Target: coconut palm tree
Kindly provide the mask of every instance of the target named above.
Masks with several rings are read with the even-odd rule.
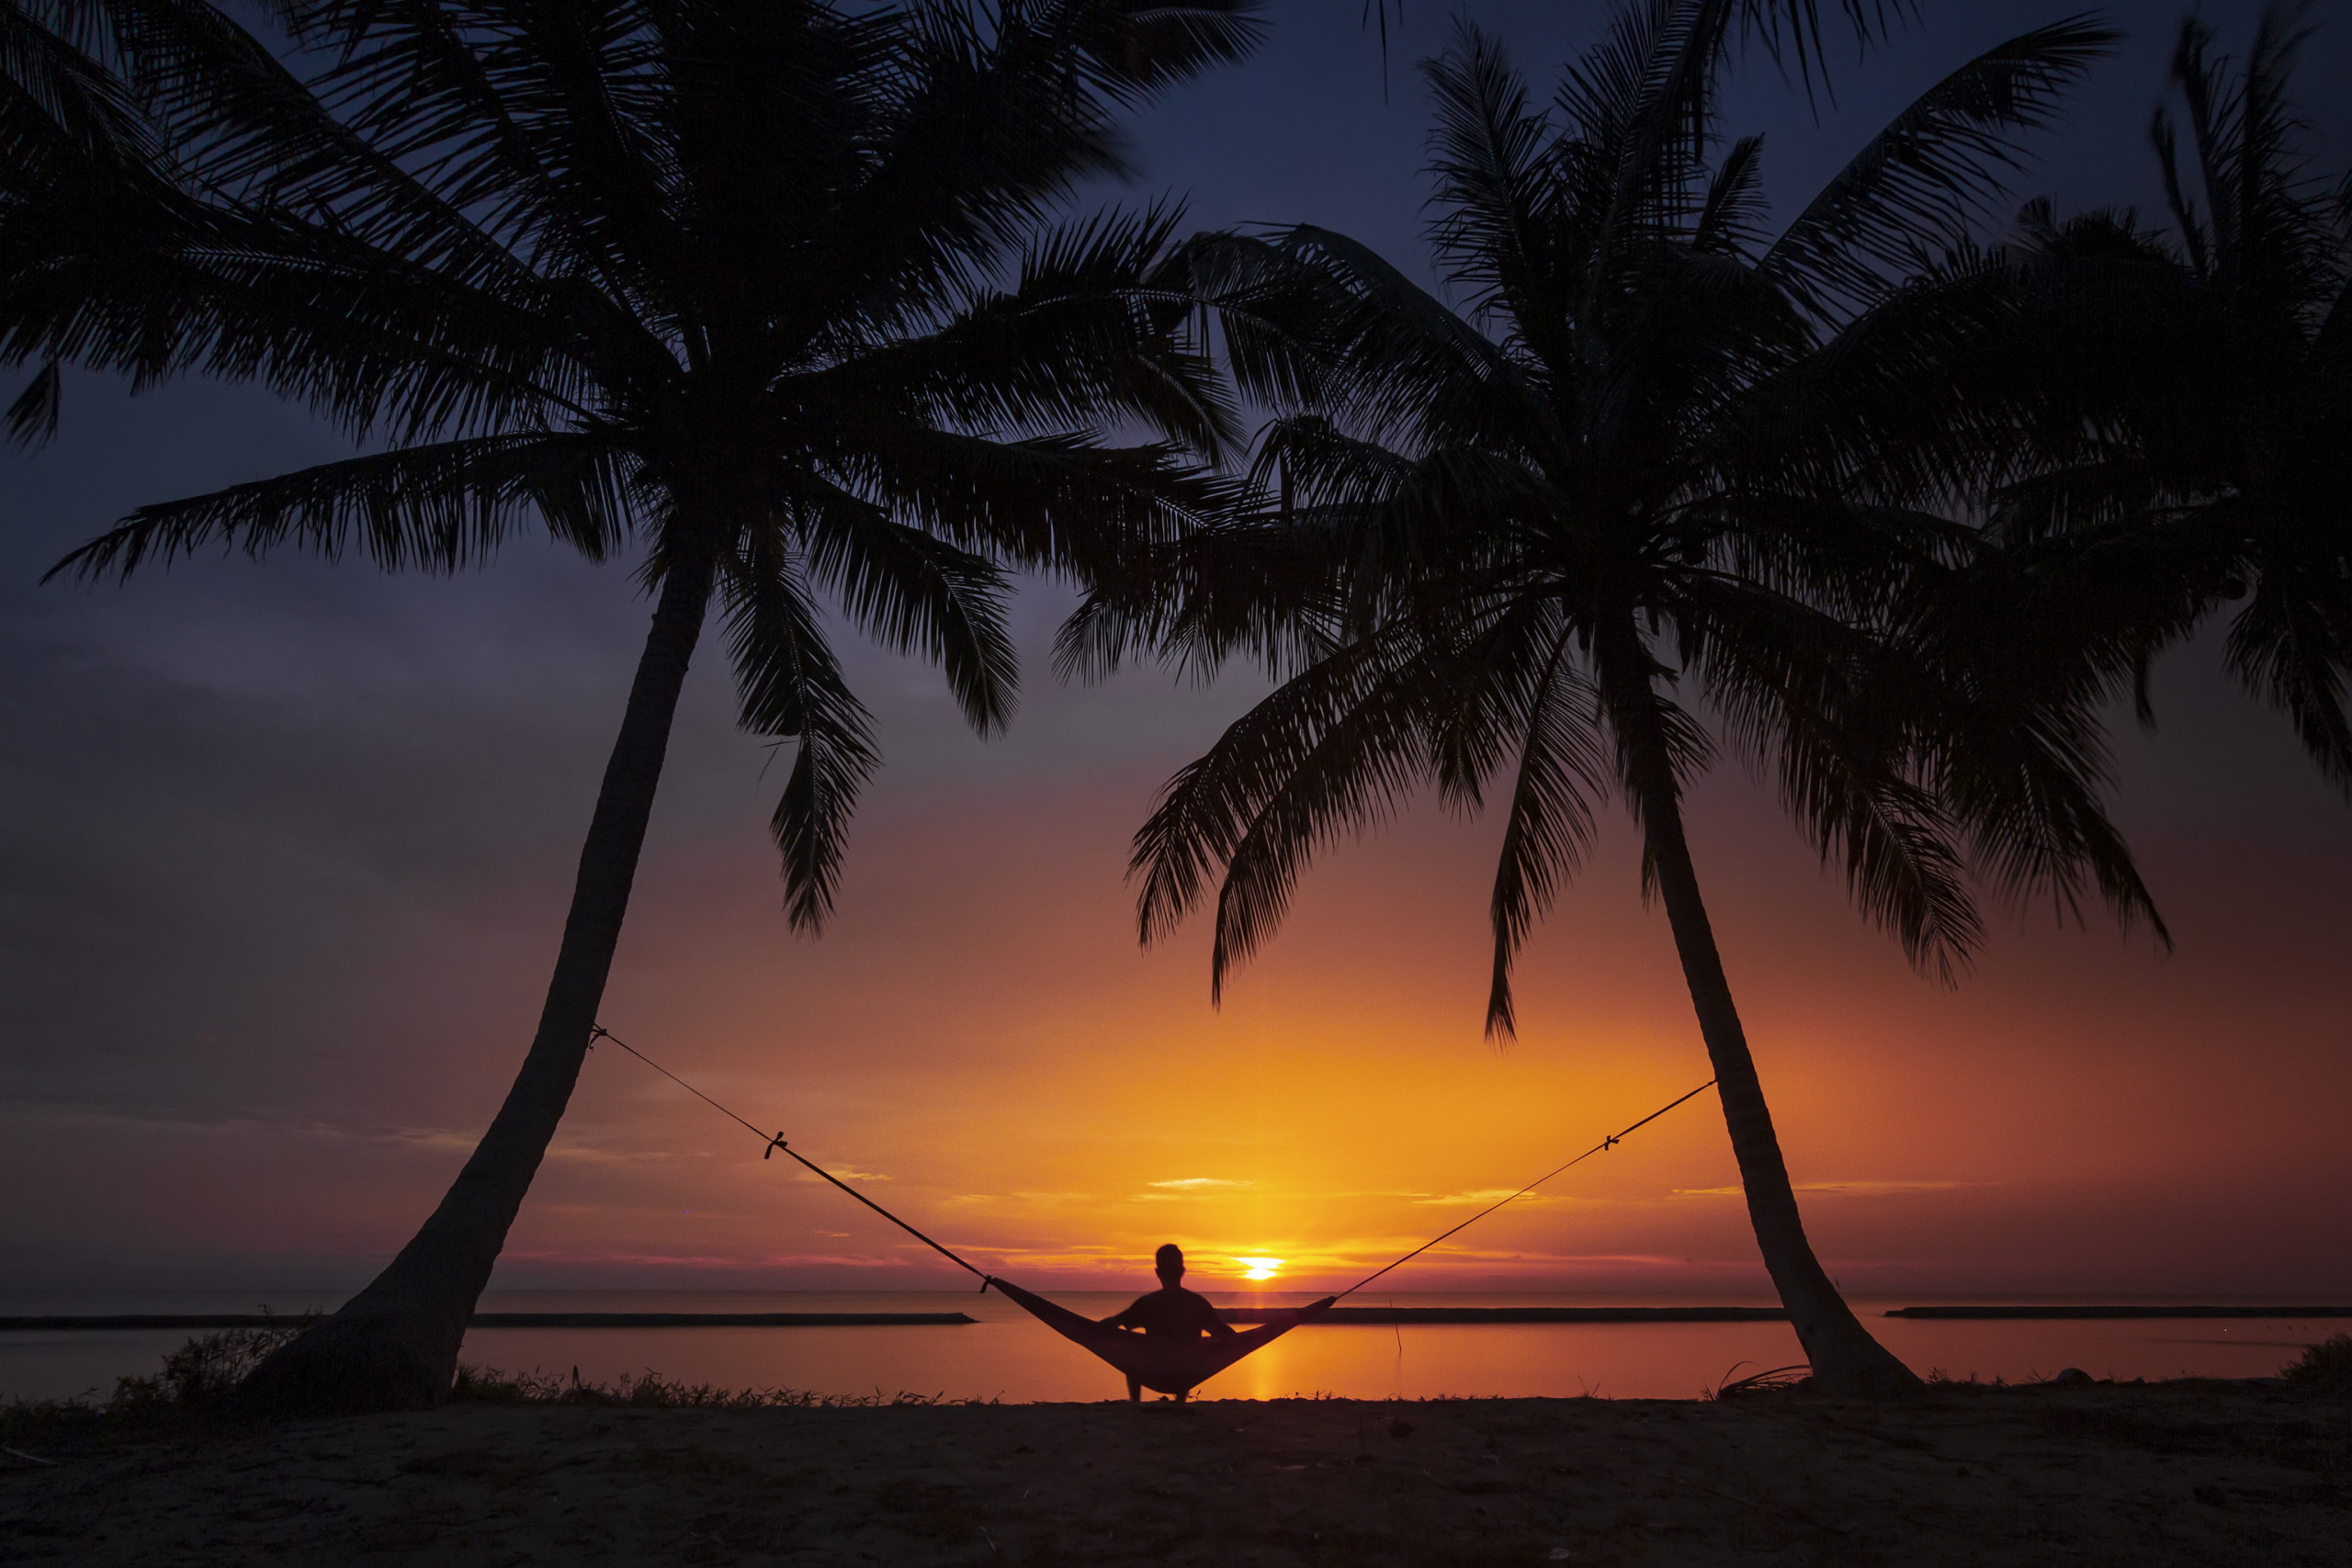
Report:
[[[2060,224],[2044,204],[2027,209],[2024,243],[2010,258],[2033,300],[2002,341],[2016,363],[2032,362],[2038,414],[2020,422],[1992,502],[1997,535],[2019,560],[2045,573],[2078,572],[2138,616],[2135,662],[2143,717],[2154,714],[2144,678],[2154,654],[2228,613],[2224,668],[2249,695],[2283,713],[2328,783],[2352,796],[2352,172],[2330,180],[2312,172],[2290,85],[2303,29],[2299,10],[2274,6],[2262,13],[2243,66],[2216,53],[2214,31],[2194,16],[2182,23],[2170,69],[2178,108],[2159,108],[2153,131],[2171,229],[2144,228],[2132,214],[2089,212]]]
[[[290,6],[291,65],[221,12],[194,0],[119,0],[107,13],[159,153],[131,179],[77,189],[70,162],[0,177],[0,355],[62,358],[146,378],[189,370],[258,380],[332,413],[375,447],[349,459],[142,509],[70,555],[57,571],[109,579],[203,549],[362,551],[386,570],[453,570],[482,562],[517,531],[539,527],[592,558],[629,560],[655,608],[589,829],[545,1009],[513,1089],[438,1209],[370,1286],[257,1371],[242,1394],[250,1409],[290,1412],[423,1407],[447,1392],[466,1323],[566,1105],[595,1023],[683,683],[707,615],[718,606],[748,731],[789,744],[795,760],[773,818],[792,924],[813,931],[828,914],[854,800],[878,761],[870,722],[831,650],[833,620],[938,664],[970,725],[989,734],[1012,716],[1016,670],[1002,612],[1008,566],[1085,575],[1213,499],[1190,460],[1217,453],[1232,417],[1164,272],[1172,211],[1056,217],[1078,182],[1120,169],[1118,113],[1253,43],[1250,0],[1006,0],[992,10],[934,0],[886,8],[814,0],[597,0],[552,7],[496,0]],[[1145,445],[1105,445],[1110,423],[1155,433]]]
[[[1424,785],[1468,812],[1495,797],[1505,820],[1493,895],[1489,1033],[1512,1033],[1511,966],[1524,937],[1581,863],[1608,796],[1621,796],[1644,834],[1643,890],[1663,901],[1719,1090],[1759,1248],[1823,1388],[1858,1395],[1913,1390],[1917,1380],[1863,1330],[1813,1254],[1703,901],[1681,805],[1687,783],[1726,749],[1776,777],[1785,807],[1864,909],[1925,965],[1950,972],[1977,942],[1972,872],[2017,892],[2108,899],[2128,916],[2154,913],[2100,802],[2099,669],[1986,657],[1985,615],[2031,599],[1968,530],[1921,508],[1965,491],[1982,472],[1977,434],[1938,378],[2007,308],[2001,271],[1958,248],[2011,160],[2009,137],[2037,124],[2111,36],[2080,18],[2025,34],[1973,60],[1909,106],[1777,235],[1764,227],[1757,138],[1714,142],[1714,96],[1733,7],[1714,0],[1653,0],[1629,8],[1539,110],[1498,44],[1472,28],[1425,71],[1436,102],[1432,242],[1460,313],[1353,240],[1313,227],[1202,244],[1193,255],[1245,390],[1283,410],[1258,450],[1262,513],[1210,528],[1097,591],[1063,631],[1064,665],[1094,673],[1147,650],[1207,666],[1240,653],[1263,659],[1282,684],[1170,782],[1135,845],[1141,937],[1153,942],[1215,894],[1214,987],[1276,928],[1305,864],[1336,837],[1386,818]]]

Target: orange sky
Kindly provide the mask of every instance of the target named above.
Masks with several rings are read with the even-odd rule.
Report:
[[[1154,785],[1251,695],[1247,682],[1198,694],[1142,675],[1094,693],[1035,686],[1011,739],[986,747],[960,734],[912,671],[865,657],[859,678],[880,694],[891,765],[859,822],[836,928],[818,943],[790,938],[776,909],[759,750],[729,730],[717,670],[696,681],[605,1013],[615,1031],[990,1268],[1046,1286],[1138,1284],[1159,1241],[1183,1244],[1201,1283],[1238,1284],[1242,1257],[1282,1258],[1281,1285],[1343,1284],[1708,1077],[1660,914],[1642,908],[1623,827],[1525,954],[1520,1041],[1500,1050],[1479,1038],[1492,828],[1426,811],[1311,871],[1291,925],[1210,1010],[1203,928],[1148,955],[1136,950],[1123,857]],[[2351,1085],[2337,974],[2352,816],[2307,776],[2278,725],[2206,689],[2192,652],[2164,675],[2182,716],[2153,740],[2125,730],[2126,818],[2181,944],[2167,960],[2141,937],[2004,918],[1980,971],[1956,992],[1919,980],[1858,919],[1736,766],[1702,786],[1692,830],[1723,943],[1819,1251],[1861,1293],[2340,1292],[2351,1287],[2340,1221],[2352,1177],[2339,1111]],[[253,876],[266,914],[230,908],[203,981],[85,1000],[100,1016],[155,1004],[158,1052],[192,1059],[220,1092],[15,1108],[8,1156],[41,1197],[8,1239],[35,1278],[238,1284],[356,1283],[429,1207],[492,1106],[527,1035],[555,932],[599,727],[594,706],[538,735],[517,701],[504,732],[424,677],[416,724],[461,733],[481,773],[384,754],[382,787],[425,818],[367,850],[364,874],[298,842],[270,865],[224,824],[219,863],[178,874],[202,888]],[[598,1051],[498,1275],[511,1285],[949,1288],[953,1271],[635,1062]],[[1399,1289],[1547,1288],[1683,1294],[1762,1290],[1717,1109],[1706,1096],[1388,1280]],[[484,810],[535,830],[414,882],[410,839]],[[340,844],[375,805],[339,802],[319,840]],[[598,613],[623,626],[639,612],[618,594]]]
[[[1315,872],[1291,927],[1211,1012],[1201,931],[1161,953],[1135,952],[1118,870],[1144,797],[1132,781],[989,780],[956,810],[883,807],[861,836],[860,883],[824,944],[786,946],[749,910],[771,896],[755,853],[719,851],[663,868],[606,1016],[719,1098],[784,1124],[811,1156],[876,1173],[875,1193],[1023,1277],[1094,1282],[1173,1238],[1213,1275],[1245,1255],[1285,1258],[1284,1280],[1344,1283],[1708,1077],[1661,919],[1636,899],[1631,839],[1623,832],[1528,953],[1521,1041],[1499,1050],[1478,1038],[1490,830],[1426,815]],[[2308,883],[2352,868],[2352,829],[2290,849],[2251,826],[2230,837],[2173,843],[2160,823],[2141,836],[2185,951],[2159,960],[2147,940],[2005,921],[1982,971],[1957,994],[1918,980],[1866,930],[1736,770],[1702,795],[1697,829],[1732,970],[1821,1250],[1855,1289],[2288,1290],[2351,1282],[2333,1235],[2350,1173],[2335,1109],[2348,1087],[2342,1016],[2319,982],[2343,931],[2325,898],[2266,908],[2266,862]],[[757,1163],[758,1147],[630,1061],[600,1057],[582,1095],[573,1149],[515,1247],[551,1261],[596,1246],[647,1257],[881,1258],[920,1273],[925,1260],[832,1192]],[[1705,1096],[1393,1280],[1402,1289],[1501,1284],[1702,1292],[1759,1285],[1718,1111]],[[711,1156],[658,1162],[658,1201],[616,1153],[645,1149],[654,1126]]]

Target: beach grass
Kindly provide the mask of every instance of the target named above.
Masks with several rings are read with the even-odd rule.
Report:
[[[2301,1357],[2281,1369],[2281,1383],[2298,1391],[2335,1395],[2352,1394],[2352,1334],[2339,1333],[2322,1342],[2306,1347]]]
[[[460,1365],[450,1396],[450,1404],[495,1406],[571,1405],[634,1409],[760,1410],[763,1409],[893,1407],[998,1403],[994,1400],[952,1399],[943,1394],[908,1392],[843,1394],[775,1387],[728,1388],[707,1382],[689,1383],[673,1381],[651,1370],[607,1382],[582,1381],[575,1366],[568,1377],[538,1371],[517,1372]]]
[[[102,1424],[111,1427],[200,1427],[220,1419],[238,1382],[270,1352],[302,1331],[314,1319],[290,1317],[277,1326],[225,1330],[195,1336],[165,1356],[156,1372],[119,1378],[109,1397],[10,1401],[0,1404],[0,1443],[48,1438]],[[921,1392],[824,1393],[778,1387],[730,1387],[672,1380],[650,1369],[607,1382],[582,1379],[580,1372],[519,1371],[460,1365],[447,1403],[452,1405],[500,1407],[572,1406],[637,1410],[747,1411],[782,1409],[906,1407],[997,1403]]]

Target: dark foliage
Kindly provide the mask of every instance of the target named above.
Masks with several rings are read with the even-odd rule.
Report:
[[[2154,913],[2099,800],[2107,762],[2096,715],[2123,656],[2030,637],[2075,585],[2026,575],[1940,511],[1984,473],[1984,443],[1940,375],[2007,309],[2012,280],[1967,250],[1967,231],[1996,194],[2017,131],[2041,124],[2110,35],[2079,19],[2027,33],[1968,62],[1895,118],[1778,235],[1763,233],[1758,138],[1681,140],[1671,126],[1712,123],[1725,18],[1718,6],[1640,4],[1567,74],[1553,108],[1536,106],[1496,42],[1472,29],[1428,70],[1438,103],[1434,245],[1469,310],[1458,314],[1352,240],[1311,227],[1200,245],[1202,287],[1223,299],[1236,370],[1249,392],[1287,408],[1257,451],[1264,510],[1158,553],[1150,571],[1098,592],[1063,633],[1064,665],[1094,672],[1146,649],[1206,668],[1237,654],[1261,658],[1286,683],[1171,783],[1135,850],[1143,936],[1157,939],[1216,890],[1216,983],[1272,932],[1313,852],[1396,810],[1423,785],[1460,810],[1504,810],[1488,1029],[1510,1032],[1512,955],[1583,859],[1609,796],[1641,813],[1645,758],[1685,780],[1727,750],[1754,762],[1863,908],[1927,967],[1951,976],[1979,940],[1971,873],[2010,894]]]
[[[2249,694],[2283,714],[2330,784],[2352,795],[2352,722],[2346,706],[2352,660],[2352,172],[2329,177],[2311,167],[2290,88],[2303,13],[2277,6],[2265,11],[2243,62],[2216,54],[2213,31],[2196,17],[2183,22],[2170,69],[2174,99],[2156,115],[2152,138],[2167,196],[2166,225],[2151,227],[2132,212],[2092,211],[2062,221],[2044,205],[2026,210],[2024,243],[2006,258],[2032,293],[1996,346],[2017,394],[1983,399],[2017,411],[2024,442],[2008,446],[1993,500],[1997,527],[2018,562],[2047,576],[2078,575],[2130,628],[2143,716],[2154,715],[2144,671],[2156,652],[2222,619],[2226,670]]]
[[[2282,1383],[2298,1391],[2340,1396],[2352,1395],[2352,1334],[2339,1333],[2322,1342],[2309,1345],[2299,1358],[2282,1368],[2279,1374]]]
[[[454,570],[483,563],[518,529],[543,529],[593,558],[626,556],[654,583],[680,564],[714,562],[748,728],[794,750],[775,823],[796,924],[818,926],[831,903],[847,815],[876,761],[870,722],[827,644],[828,615],[941,667],[969,723],[990,733],[1010,717],[1017,682],[1002,615],[1007,566],[1084,572],[1215,501],[1185,459],[1220,447],[1232,420],[1165,271],[1173,210],[1060,216],[1076,182],[1122,166],[1116,116],[1171,82],[1246,52],[1256,34],[1246,0],[1144,6],[1128,0],[1035,0],[986,11],[942,2],[883,11],[799,0],[639,0],[565,7],[291,0],[277,8],[297,48],[285,55],[197,0],[14,1],[0,142],[21,152],[0,176],[0,362],[67,360],[147,381],[189,371],[261,382],[326,412],[377,449],[345,461],[141,510],[60,565],[79,577],[118,576],[202,548],[362,553],[387,570]],[[43,374],[7,412],[12,433],[34,436],[54,421],[54,375]],[[1117,423],[1159,432],[1148,445],[1108,446],[1096,433]]]

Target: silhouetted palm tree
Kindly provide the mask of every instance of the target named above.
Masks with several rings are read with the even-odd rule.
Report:
[[[2041,675],[1983,660],[1975,603],[2014,603],[1969,530],[1914,508],[1965,490],[1984,459],[1936,377],[2001,310],[2002,275],[1961,254],[1927,285],[1905,277],[1961,241],[2011,158],[2007,138],[2035,124],[2111,36],[2080,19],[2026,34],[1969,62],[1903,112],[1776,238],[1763,232],[1757,137],[1735,141],[1711,162],[1717,78],[1734,7],[1718,0],[1658,0],[1633,6],[1564,79],[1553,114],[1536,109],[1498,46],[1472,28],[1426,71],[1435,96],[1433,240],[1448,282],[1470,297],[1460,315],[1357,243],[1312,227],[1200,249],[1244,389],[1293,412],[1267,432],[1257,475],[1276,498],[1264,516],[1212,529],[1093,595],[1063,632],[1064,664],[1096,671],[1146,649],[1209,665],[1238,652],[1263,658],[1283,683],[1171,781],[1135,847],[1143,940],[1160,938],[1216,889],[1215,985],[1272,931],[1308,859],[1335,838],[1387,818],[1425,784],[1466,811],[1499,792],[1506,819],[1491,907],[1495,942],[1488,1032],[1510,1033],[1513,955],[1589,850],[1606,797],[1620,793],[1644,833],[1643,887],[1664,901],[1719,1089],[1760,1251],[1823,1387],[1849,1394],[1902,1392],[1917,1381],[1862,1329],[1812,1253],[1702,897],[1680,808],[1684,785],[1724,747],[1753,758],[1860,904],[1922,964],[1951,969],[1978,937],[1968,874],[2072,902],[2092,886],[2127,913],[2154,913],[2100,803],[2099,674]]]
[[[1252,44],[1251,0],[1009,0],[992,9],[934,2],[884,8],[808,0],[583,0],[579,5],[299,3],[285,10],[307,79],[217,9],[187,0],[116,0],[107,10],[161,153],[134,179],[76,189],[71,158],[0,177],[0,353],[62,357],[144,378],[187,370],[260,379],[385,441],[367,455],[140,511],[57,569],[105,578],[207,547],[365,552],[388,570],[452,570],[481,562],[516,530],[540,525],[594,559],[628,556],[657,604],[592,821],[546,1007],[520,1075],[480,1145],[414,1241],[342,1311],[262,1366],[243,1393],[256,1410],[372,1409],[431,1404],[447,1390],[464,1326],[568,1100],[597,1015],[683,682],[711,603],[719,604],[748,731],[791,741],[796,760],[773,818],[794,925],[814,930],[828,913],[853,801],[877,762],[869,721],[830,649],[827,610],[883,644],[938,663],[970,724],[987,734],[1011,716],[1016,670],[1001,612],[1007,565],[1084,574],[1182,518],[1207,494],[1186,457],[1216,453],[1230,421],[1182,299],[1155,277],[1174,217],[1164,210],[1055,221],[1078,183],[1120,167],[1116,112]],[[1154,444],[1110,447],[1093,433],[1117,423],[1158,432]]]
[[[2262,14],[2242,70],[2214,52],[2214,32],[2195,17],[2183,22],[2170,69],[2188,142],[2168,108],[2159,110],[2153,131],[2172,222],[2169,233],[2143,227],[2133,215],[2100,210],[2059,224],[2043,205],[2028,209],[2026,243],[2010,258],[2036,297],[2003,336],[2012,365],[2026,364],[2034,407],[1992,501],[1997,531],[2022,565],[2098,585],[2117,613],[2136,615],[2142,714],[2153,713],[2143,678],[2151,658],[2233,605],[2222,651],[2227,671],[2250,694],[2284,713],[2329,784],[2352,795],[2352,726],[2346,697],[2352,672],[2352,171],[2332,180],[2312,174],[2289,86],[2302,29],[2297,9],[2273,7]]]

